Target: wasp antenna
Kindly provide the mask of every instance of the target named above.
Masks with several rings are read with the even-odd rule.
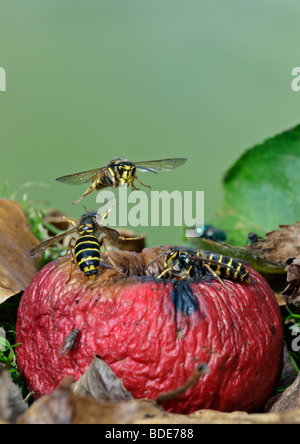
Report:
[[[115,198],[117,197],[113,196],[109,198],[106,198],[104,202],[101,204],[98,210],[98,211],[110,201],[114,199],[117,199]]]
[[[149,262],[145,268],[145,272],[148,268],[148,267],[158,259],[163,256],[167,254],[167,252],[163,252],[165,253],[162,253],[154,258],[153,260]]]

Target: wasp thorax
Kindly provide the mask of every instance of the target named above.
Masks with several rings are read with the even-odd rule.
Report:
[[[78,232],[79,234],[92,233],[96,230],[97,223],[94,214],[92,215],[87,214],[82,217],[80,223],[78,227]]]

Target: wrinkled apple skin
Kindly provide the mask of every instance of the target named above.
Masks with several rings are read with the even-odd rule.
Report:
[[[135,398],[146,398],[155,399],[160,393],[175,389],[189,378],[199,364],[203,362],[208,364],[210,371],[182,395],[163,404],[164,408],[170,412],[187,413],[207,408],[224,411],[242,410],[252,412],[261,410],[272,393],[282,367],[283,333],[281,314],[274,294],[264,279],[255,271],[248,267],[253,283],[243,284],[225,280],[226,287],[216,280],[198,282],[165,280],[142,276],[146,264],[162,250],[157,249],[145,249],[142,253],[114,252],[113,259],[121,269],[134,276],[125,277],[110,267],[103,266],[101,271],[94,281],[87,279],[77,266],[68,285],[70,261],[64,258],[49,263],[35,277],[22,296],[17,319],[17,343],[21,343],[16,350],[18,367],[29,390],[34,392],[36,397],[52,392],[66,376],[73,376],[76,380],[85,372],[96,353],[107,363]],[[80,333],[72,349],[60,352],[65,339],[74,329],[79,329]],[[156,261],[152,267],[161,268],[162,262]],[[150,266],[147,272],[150,276],[152,271]]]

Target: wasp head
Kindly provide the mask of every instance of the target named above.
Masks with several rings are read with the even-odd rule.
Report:
[[[115,174],[117,175],[119,182],[120,180],[121,185],[128,184],[129,184],[134,177],[135,175],[136,170],[135,166],[132,162],[124,160],[117,162],[116,163],[114,167]]]

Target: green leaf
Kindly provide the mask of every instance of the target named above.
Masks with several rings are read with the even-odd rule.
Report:
[[[220,216],[211,223],[226,231],[229,243],[236,245],[245,245],[249,232],[255,232],[261,236],[270,231],[278,229],[278,225],[293,224],[300,219],[300,124],[294,128],[284,132],[245,152],[225,175],[223,180],[224,192],[224,198]]]

